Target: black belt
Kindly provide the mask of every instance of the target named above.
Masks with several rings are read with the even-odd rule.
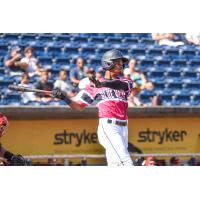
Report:
[[[109,120],[108,118],[107,123],[112,124],[118,125],[121,126],[127,126],[127,122],[125,121],[126,122],[118,121],[112,121],[110,118]]]

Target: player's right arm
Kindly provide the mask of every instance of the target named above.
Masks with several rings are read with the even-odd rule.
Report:
[[[73,110],[82,111],[85,107],[85,106],[76,101],[73,100],[72,99],[70,104],[68,104]]]

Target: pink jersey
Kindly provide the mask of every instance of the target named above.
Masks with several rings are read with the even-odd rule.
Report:
[[[125,82],[128,84],[128,88],[129,88],[127,91],[110,89],[109,87],[96,88],[92,83],[87,86],[85,90],[80,91],[78,95],[77,94],[77,99],[82,105],[87,106],[93,104],[91,103],[96,103],[99,110],[99,117],[102,118],[114,118],[122,120],[126,120],[127,118],[127,110],[128,106],[127,99],[131,91],[133,82],[130,80],[124,79],[119,79],[120,81]],[[105,79],[101,79],[100,81],[105,81]]]

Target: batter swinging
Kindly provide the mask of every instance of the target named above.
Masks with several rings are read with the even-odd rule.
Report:
[[[60,99],[65,101],[71,108],[80,111],[94,102],[96,102],[99,110],[99,124],[97,133],[100,144],[104,147],[106,151],[106,155],[108,166],[127,166],[134,165],[127,149],[128,145],[128,126],[127,109],[128,107],[127,98],[131,91],[132,87],[132,81],[124,79],[119,77],[123,73],[124,63],[128,61],[119,50],[110,50],[105,53],[102,58],[102,65],[105,71],[105,77],[98,81],[94,77],[90,77],[90,83],[85,90],[80,91],[77,95],[73,100],[69,99],[63,92],[57,89],[53,90],[53,96]]]

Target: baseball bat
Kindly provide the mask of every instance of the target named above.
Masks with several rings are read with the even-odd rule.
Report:
[[[52,91],[42,90],[37,89],[24,86],[16,85],[9,85],[8,87],[10,90],[24,92],[33,92],[42,93],[46,93],[47,95],[47,93],[51,95],[52,93]]]

